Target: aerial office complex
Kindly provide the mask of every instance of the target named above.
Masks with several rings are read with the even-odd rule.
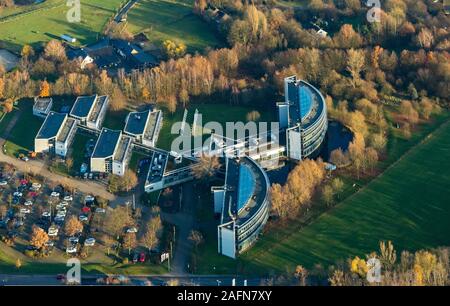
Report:
[[[67,114],[63,114],[50,111],[35,138],[35,153],[52,152],[60,156],[65,157],[75,134],[76,128],[76,123],[74,119],[68,117]]]
[[[78,120],[80,125],[85,126],[91,129],[95,129],[99,130],[101,128],[106,112],[109,100],[108,96],[103,96],[94,95],[90,96],[81,96],[77,98],[70,112],[70,116]]]
[[[313,157],[319,150],[325,138],[328,126],[326,104],[325,100],[321,93],[312,85],[302,80],[297,80],[296,76],[292,76],[284,79],[285,87],[285,102],[278,103],[280,130],[285,131],[286,143],[286,152],[288,157],[295,160],[300,160],[309,157]]]
[[[240,158],[226,158],[226,173],[225,184],[223,187],[213,188],[214,198],[214,206],[215,212],[221,214],[221,221],[218,227],[218,252],[229,257],[234,258],[240,253],[249,248],[257,239],[269,216],[269,190],[270,184],[267,175],[258,163],[249,157],[245,156]]]
[[[122,131],[103,128],[95,146],[94,150],[90,159],[91,168],[91,172],[110,173],[122,176],[124,174],[130,153],[131,149],[131,138],[128,136],[122,135]]]
[[[161,110],[155,110],[153,111],[147,110],[142,112],[130,112],[127,117],[124,132],[134,138],[136,142],[143,144],[144,146],[155,147],[158,137],[162,124],[162,120],[163,116]]]

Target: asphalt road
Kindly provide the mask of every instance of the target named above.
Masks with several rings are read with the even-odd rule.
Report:
[[[150,281],[153,286],[166,286],[169,280],[178,280],[180,286],[232,286],[234,281],[234,286],[244,286],[245,284],[249,286],[259,286],[264,279],[258,278],[251,278],[247,279],[240,277],[225,275],[198,275],[184,275],[180,276],[176,275],[143,275],[139,276],[130,276],[129,279],[128,285],[140,286],[144,285],[144,281]],[[30,286],[40,285],[47,286],[59,286],[64,284],[61,280],[57,280],[55,275],[0,275],[0,286],[15,286],[15,285]],[[84,276],[82,275],[81,285],[89,286],[98,285],[96,281],[99,278],[104,277],[104,275],[94,275]]]

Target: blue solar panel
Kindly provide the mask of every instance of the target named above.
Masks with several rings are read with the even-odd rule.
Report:
[[[303,119],[310,112],[312,105],[313,101],[312,98],[312,94],[310,90],[306,87],[305,86],[301,86],[299,87],[300,97],[300,117]]]
[[[253,174],[250,168],[246,165],[241,165],[239,171],[239,181],[237,209],[239,211],[247,202],[250,198],[253,193],[254,185],[255,184]]]

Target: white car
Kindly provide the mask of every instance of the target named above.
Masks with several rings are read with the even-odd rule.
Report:
[[[21,158],[23,159],[22,160],[26,162],[30,161],[29,160],[29,158],[25,156]]]
[[[77,237],[71,237],[68,239],[70,243],[75,244],[77,244],[79,242],[79,238]]]
[[[90,237],[92,238],[87,238],[84,243],[85,246],[94,246],[96,241],[95,238],[94,238]]]
[[[136,227],[131,227],[127,229],[126,232],[129,233],[137,233],[137,231],[138,231]]]
[[[23,204],[26,206],[32,206],[33,204],[34,203],[30,200],[28,200]]]
[[[76,253],[77,251],[77,247],[76,245],[74,246],[69,246],[66,248],[66,252],[69,253]]]
[[[103,208],[96,208],[95,212],[98,213],[104,213],[107,211]]]
[[[50,227],[48,230],[48,236],[54,237],[58,235],[59,229],[55,227]]]
[[[61,222],[65,220],[65,216],[56,216],[54,220],[56,222]]]
[[[53,247],[54,245],[54,241],[48,240],[50,241],[47,241],[44,245],[47,247]]]
[[[20,192],[17,191],[13,193],[13,196],[16,197],[22,197],[23,194]]]
[[[88,216],[84,215],[80,215],[79,218],[80,221],[84,222],[88,221]]]
[[[61,195],[57,192],[53,191],[51,194],[51,197],[58,197]]]
[[[50,217],[51,215],[51,213],[47,211],[46,211],[42,213],[42,217]]]
[[[87,195],[85,198],[85,202],[93,202],[95,199],[95,197],[91,195]]]
[[[4,186],[8,185],[8,182],[6,181],[0,181],[0,186]]]
[[[65,196],[64,199],[64,201],[73,201],[73,197],[71,196]]]
[[[27,208],[21,208],[20,211],[20,213],[27,214],[31,213],[31,210]]]
[[[33,183],[31,187],[31,188],[35,190],[38,190],[43,186],[39,183]]]

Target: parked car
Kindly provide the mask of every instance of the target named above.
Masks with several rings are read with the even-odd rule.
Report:
[[[77,246],[75,245],[70,245],[72,246],[68,246],[66,249],[66,252],[70,254],[78,252],[77,251]]]
[[[21,207],[20,212],[24,214],[28,214],[31,213],[31,210],[27,208],[22,208]]]
[[[28,160],[30,159],[26,156],[24,156],[20,159],[26,162],[30,161]]]
[[[94,211],[97,213],[104,213],[107,211],[103,208],[98,208]]]
[[[144,261],[145,263],[145,253],[143,252],[141,252],[139,256],[139,262],[143,263]]]
[[[79,238],[77,237],[69,237],[69,239],[68,239],[70,243],[75,244],[77,244],[79,242]]]
[[[132,261],[134,262],[132,263],[137,263],[139,259],[139,253],[137,252],[136,251],[133,255]]]
[[[70,195],[68,195],[64,197],[64,201],[73,201],[73,197]]]
[[[50,227],[48,230],[48,236],[54,237],[58,235],[59,229],[56,227]]]
[[[4,180],[2,181],[0,181],[0,186],[4,186],[8,185],[8,182]]]
[[[138,231],[136,227],[131,227],[127,229],[126,232],[129,233],[137,233]]]
[[[53,247],[54,245],[54,241],[48,240],[50,241],[47,241],[44,245],[47,247]]]
[[[26,200],[28,201],[25,201],[24,205],[27,206],[32,206],[33,204],[34,203],[30,200]]]
[[[21,192],[17,191],[13,193],[13,196],[19,198],[21,198],[23,195]]]
[[[87,238],[84,243],[85,246],[94,246],[96,241],[95,238],[91,237],[89,238]]]
[[[79,220],[83,222],[87,222],[88,220],[88,216],[83,214],[79,216]]]
[[[59,197],[60,195],[60,193],[54,191],[51,193],[51,197]]]
[[[51,217],[51,213],[47,211],[45,211],[42,213],[42,217],[46,218]]]

